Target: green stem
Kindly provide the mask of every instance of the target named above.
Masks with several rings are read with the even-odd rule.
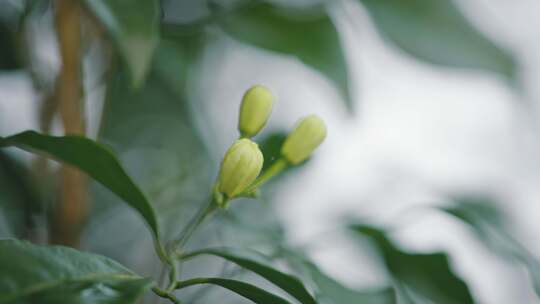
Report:
[[[167,299],[176,304],[182,304],[182,302],[178,299],[170,292],[163,290],[157,287],[153,287],[152,290],[157,296]]]
[[[190,221],[181,232],[179,236],[175,242],[174,240],[173,247],[173,251],[181,250],[196,230],[204,220],[216,210],[218,206],[214,200],[213,196],[212,194],[210,201],[208,205],[200,209],[194,217]]]
[[[177,281],[175,285],[175,289],[180,289],[191,286],[195,285],[206,284],[208,283],[208,280],[204,278],[192,278],[194,279],[190,279],[182,281]]]
[[[167,292],[171,292],[173,291],[175,287],[175,283],[177,279],[178,273],[178,262],[175,260],[173,260],[171,264],[171,270],[169,273],[169,285],[166,290]]]
[[[161,242],[157,238],[155,239],[154,240],[154,244],[155,250],[160,260],[164,263],[171,265],[172,261],[172,260],[168,255]]]
[[[265,171],[264,171],[262,175],[255,180],[244,192],[245,193],[249,193],[255,190],[256,189],[265,182],[281,172],[282,171],[288,166],[288,162],[284,159],[280,158]]]

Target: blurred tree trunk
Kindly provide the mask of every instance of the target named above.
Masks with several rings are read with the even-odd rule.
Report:
[[[56,28],[61,58],[60,72],[57,79],[55,95],[58,99],[58,109],[66,134],[72,134],[85,135],[85,126],[83,116],[82,85],[82,73],[81,68],[82,64],[81,35],[81,8],[78,0],[56,0]],[[51,227],[51,235],[50,242],[75,247],[79,245],[81,231],[86,219],[88,209],[86,176],[75,168],[63,164],[60,171],[61,179],[59,202],[55,205]]]

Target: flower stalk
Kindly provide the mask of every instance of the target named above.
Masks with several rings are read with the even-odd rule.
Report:
[[[289,166],[288,162],[284,158],[280,158],[275,162],[256,179],[244,192],[244,195],[249,197],[251,193],[255,191],[263,184],[272,178],[280,173]]]
[[[326,127],[323,121],[318,116],[312,115],[300,120],[296,127],[287,137],[281,148],[281,157],[261,174],[264,161],[264,157],[258,145],[251,138],[260,132],[265,126],[272,109],[274,97],[267,88],[257,85],[249,89],[244,95],[240,109],[238,128],[241,137],[233,143],[226,152],[221,163],[219,173],[210,195],[209,201],[206,205],[202,206],[181,231],[176,239],[169,243],[166,249],[158,240],[155,245],[158,255],[163,262],[165,266],[169,266],[168,286],[163,289],[156,287],[152,289],[157,296],[168,299],[174,303],[182,303],[172,294],[175,290],[194,285],[208,283],[210,279],[199,278],[199,279],[180,280],[180,268],[182,262],[190,257],[189,253],[184,253],[184,247],[199,227],[219,209],[227,209],[230,202],[236,198],[249,197],[256,197],[259,189],[262,185],[279,174],[290,166],[298,165],[310,157],[313,152],[324,140],[326,136]]]

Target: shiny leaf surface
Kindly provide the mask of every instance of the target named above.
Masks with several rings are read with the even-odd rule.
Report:
[[[139,296],[150,287],[151,281],[136,275],[118,263],[105,257],[59,246],[51,246],[47,247],[34,245],[24,241],[10,240],[0,240],[0,304],[28,304],[32,303],[49,304],[122,304],[135,303]]]
[[[59,137],[53,136],[43,135],[33,131],[27,131],[5,138],[0,137],[0,147],[14,146],[30,152],[37,152],[48,156],[76,167],[86,173],[107,188],[120,197],[141,215],[145,220],[155,237],[159,240],[159,230],[155,213],[151,205],[142,192],[126,173],[112,152],[104,146],[84,137],[71,135]]]

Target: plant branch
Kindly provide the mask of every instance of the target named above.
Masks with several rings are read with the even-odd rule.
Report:
[[[203,223],[205,219],[213,213],[218,207],[212,195],[211,194],[210,202],[205,206],[199,209],[197,213],[183,229],[172,245],[173,251],[177,251],[181,250],[199,226]]]
[[[163,290],[157,287],[153,287],[152,290],[157,296],[167,299],[176,304],[182,304],[182,302],[174,296],[171,292]]]
[[[261,185],[284,170],[288,165],[288,163],[285,159],[281,158],[280,158],[265,171],[264,171],[262,175],[257,178],[244,192],[246,195],[254,191]]]
[[[176,257],[181,251],[183,247],[187,242],[196,230],[204,221],[211,214],[217,209],[217,205],[212,197],[207,205],[201,208],[183,229],[180,233],[177,239],[168,246],[169,250],[165,250],[159,241],[156,241],[156,250],[163,263],[163,267],[162,274],[164,274],[165,267],[170,266],[169,275],[169,283],[165,290],[160,289],[156,287],[153,290],[158,296],[169,299],[175,303],[180,303],[172,294],[176,287],[176,283],[178,279],[180,271],[181,263]]]
[[[171,263],[171,270],[169,274],[169,285],[166,290],[168,292],[172,292],[175,288],[175,283],[177,279],[178,274],[178,270],[179,264],[178,266],[178,261],[174,260]]]
[[[55,95],[58,100],[58,108],[64,128],[65,134],[76,134],[83,135],[85,131],[84,118],[83,120],[81,62],[82,57],[81,42],[81,9],[79,1],[67,0],[57,0],[55,17],[61,61],[60,72],[56,81]],[[78,246],[81,231],[88,212],[87,199],[87,183],[86,176],[78,170],[68,165],[63,165],[60,171],[61,177],[61,189],[60,200],[55,209],[54,219],[51,234],[51,242],[76,247]]]

